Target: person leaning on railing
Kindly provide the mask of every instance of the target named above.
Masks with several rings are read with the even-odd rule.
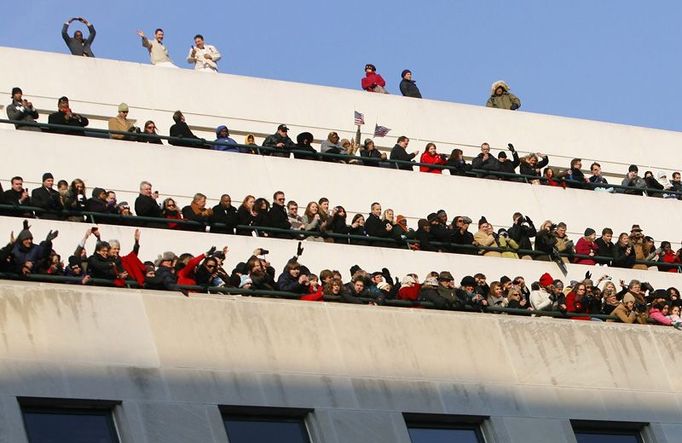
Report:
[[[452,150],[452,151],[445,164],[445,165],[449,170],[450,175],[466,176],[472,168],[472,164],[467,164],[464,159],[463,152],[460,148],[456,148]]]
[[[287,158],[291,156],[290,150],[295,148],[295,144],[288,135],[289,128],[284,124],[280,124],[277,128],[277,132],[267,137],[262,144],[263,147],[268,147],[276,149],[276,152],[262,151],[262,155],[277,157],[283,157]]]
[[[491,149],[489,143],[483,143],[481,146],[481,151],[472,161],[472,169],[483,172],[477,172],[477,177],[481,178],[500,179],[500,175],[496,174],[500,169],[498,160],[490,153]]]
[[[397,138],[397,142],[392,149],[390,153],[390,160],[394,160],[402,162],[405,162],[396,164],[397,169],[412,171],[412,165],[406,163],[408,162],[413,162],[413,159],[419,154],[418,150],[412,153],[407,153],[406,149],[409,144],[409,138],[405,136],[401,136]]]
[[[531,183],[535,182],[539,182],[542,172],[542,168],[548,165],[549,161],[548,156],[538,152],[539,153],[531,153],[521,159],[519,170],[520,174],[526,176],[530,176],[537,177],[537,180],[532,180],[531,178]]]

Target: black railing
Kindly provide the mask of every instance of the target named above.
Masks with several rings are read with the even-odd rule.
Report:
[[[0,119],[0,123],[40,128],[43,132],[75,131],[82,132],[82,135],[99,138],[109,138],[112,134],[124,136],[128,139],[121,141],[148,141],[165,140],[172,144],[188,147],[207,148],[232,146],[242,152],[247,151],[262,155],[279,155],[288,157],[292,154],[302,159],[325,160],[335,162],[352,162],[376,164],[380,163],[388,165],[395,169],[406,166],[423,166],[428,168],[452,171],[457,169],[452,166],[390,159],[384,160],[352,155],[306,151],[298,149],[294,146],[283,148],[239,144],[231,145],[220,142],[196,139],[123,131],[118,131],[66,125]],[[568,188],[589,190],[613,188],[617,193],[636,194],[643,193],[656,196],[664,194],[673,195],[682,200],[682,191],[666,190],[645,187],[640,188],[611,184],[597,184],[589,182],[579,182],[563,178],[554,178],[554,180],[568,184]],[[528,175],[491,170],[472,169],[465,172],[465,176],[475,178],[488,177],[492,176],[502,180],[530,183],[535,180],[545,184],[550,180],[542,176]]]
[[[223,234],[227,225],[220,223],[201,222],[190,220],[160,218],[81,211],[52,211],[37,207],[29,206],[0,204],[0,214],[19,217],[25,217],[30,213],[35,213],[39,219],[41,215],[48,214],[55,216],[50,218],[65,219],[69,217],[81,217],[93,224],[108,224],[166,229],[171,229],[169,225],[178,225],[188,230],[199,232],[205,232],[207,227],[211,231]],[[331,238],[336,244],[350,244],[362,246],[403,248],[410,249],[410,245],[416,245],[421,246],[418,240],[405,237],[400,238],[367,236],[337,233],[326,231],[310,231],[248,225],[236,225],[236,231],[255,232],[260,235],[265,234],[281,239],[302,240],[309,237]],[[544,251],[493,246],[478,246],[470,244],[464,244],[437,242],[432,241],[431,245],[438,248],[440,252],[457,254],[478,255],[488,252],[510,253],[517,253],[519,257],[528,256],[535,258],[541,256],[557,256]],[[573,253],[559,253],[558,257],[569,259],[570,264],[573,258],[590,260],[610,265],[614,261],[614,257],[596,255],[592,256]],[[682,264],[673,264],[660,261],[644,260],[635,260],[630,263],[659,267],[663,271],[674,269],[682,270]]]
[[[558,311],[538,311],[529,309],[506,308],[494,306],[485,307],[478,309],[468,306],[460,308],[448,308],[438,307],[427,301],[414,301],[394,299],[386,299],[380,304],[391,307],[414,308],[491,313],[502,313],[512,315],[562,318],[587,317],[604,320],[615,320],[617,317],[601,314],[577,313]],[[230,295],[237,295],[261,298],[273,298],[293,300],[300,300],[303,294],[274,290],[263,290],[210,286],[194,285],[181,285],[177,284],[173,289],[186,295],[193,293],[200,293]],[[108,287],[119,287],[111,280],[96,278],[88,278],[87,283],[83,283],[84,276],[66,276],[50,274],[31,274],[23,276],[10,273],[0,273],[0,280],[24,281],[42,283],[79,284]],[[344,302],[340,296],[323,295],[322,300],[326,302]],[[125,288],[141,288],[134,280],[125,280]],[[355,297],[365,304],[375,302],[375,299],[368,297]]]

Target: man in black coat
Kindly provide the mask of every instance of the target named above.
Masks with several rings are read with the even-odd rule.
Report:
[[[507,230],[509,237],[515,241],[519,245],[519,249],[526,250],[532,250],[532,245],[530,239],[536,236],[537,232],[532,220],[528,216],[523,216],[520,212],[516,212],[513,216],[513,225]],[[519,253],[520,258],[532,259],[532,256],[527,253]]]
[[[596,253],[597,256],[609,257],[609,258],[614,256],[616,246],[613,244],[612,239],[613,233],[612,229],[607,227],[603,229],[601,237],[595,240],[595,244],[597,245],[598,249]],[[611,260],[607,259],[599,259],[596,261],[600,264],[610,264]]]
[[[185,121],[185,118],[181,111],[176,111],[173,115],[173,119],[175,124],[171,126],[169,133],[170,137],[174,137],[176,139],[169,139],[169,144],[176,146],[180,146],[200,148],[205,148],[209,147],[205,144],[205,140],[195,136]]]
[[[499,175],[494,174],[499,171],[499,162],[495,157],[490,154],[490,145],[484,142],[481,146],[481,153],[472,160],[472,169],[477,173],[477,177],[482,178],[500,179]]]
[[[275,148],[278,152],[267,152],[263,151],[263,155],[269,155],[279,157],[290,157],[290,150],[295,148],[294,142],[288,136],[288,132],[289,128],[284,124],[280,124],[277,129],[276,133],[267,137],[264,141],[262,146],[266,147]]]
[[[366,220],[365,225],[365,231],[369,237],[391,238],[392,227],[390,223],[386,222],[381,219],[382,210],[381,206],[377,201],[371,204],[371,211]],[[387,247],[394,246],[392,242],[375,241],[371,243],[376,246],[382,246]]]
[[[272,206],[265,217],[265,226],[280,229],[291,229],[291,224],[289,221],[285,206],[285,196],[283,192],[277,191],[273,196],[273,201]],[[291,238],[291,234],[271,232],[269,236],[277,238]]]
[[[53,128],[48,129],[50,132],[70,135],[84,135],[84,131],[83,128],[89,125],[89,120],[85,117],[72,112],[69,103],[69,99],[63,95],[58,101],[58,111],[49,115],[48,119],[48,123],[58,125],[71,126],[79,129]]]
[[[162,211],[157,203],[153,193],[152,192],[152,184],[146,181],[141,181],[139,189],[140,192],[135,202],[135,212],[137,216],[159,218],[163,218]]]
[[[474,255],[479,253],[477,248],[473,247],[474,241],[474,237],[472,233],[468,231],[468,229],[472,221],[469,217],[463,216],[457,216],[453,221],[453,227],[451,240],[454,245],[467,245],[470,247],[460,247],[454,246],[453,249],[455,253],[470,254]]]
[[[51,219],[54,220],[59,219],[59,216],[54,213],[63,210],[63,205],[61,201],[59,193],[53,188],[54,183],[54,179],[52,174],[48,172],[42,175],[42,187],[32,190],[31,201],[32,206],[38,207],[50,212],[41,213],[37,214],[39,218]]]
[[[237,210],[231,204],[231,197],[227,194],[222,194],[219,204],[218,204],[212,208],[213,214],[210,219],[211,224],[217,223],[226,226],[211,226],[211,232],[231,234],[234,234],[238,221]]]
[[[516,168],[520,165],[520,160],[518,154],[515,150],[514,146],[510,142],[508,145],[509,149],[512,154],[513,160],[509,160],[506,153],[502,150],[498,155],[498,163],[499,171],[509,174],[516,174]],[[519,181],[516,179],[512,176],[501,176],[501,180],[515,181]]]
[[[108,206],[106,201],[107,193],[103,188],[98,188],[94,188],[92,193],[92,197],[86,201],[85,206],[85,212],[106,213],[112,213],[112,209]]]
[[[407,153],[406,149],[409,143],[409,139],[405,136],[400,136],[397,140],[396,145],[392,149],[390,153],[390,160],[399,160],[405,162],[411,162],[417,156],[418,152]],[[408,164],[399,164],[395,166],[398,169],[411,171],[413,169],[412,165]]]
[[[416,87],[416,82],[412,80],[412,71],[405,69],[407,70],[403,70],[401,75],[402,79],[400,85],[400,90],[403,96],[411,97],[416,98],[422,98],[422,96],[417,86]]]

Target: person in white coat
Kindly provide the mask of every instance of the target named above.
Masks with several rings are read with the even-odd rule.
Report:
[[[220,60],[221,56],[220,52],[214,46],[205,44],[203,36],[198,33],[194,38],[195,46],[192,46],[189,52],[187,59],[188,63],[194,64],[196,71],[217,72],[217,62]]]

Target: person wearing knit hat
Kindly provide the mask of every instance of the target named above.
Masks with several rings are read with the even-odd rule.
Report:
[[[7,117],[10,120],[34,123],[39,116],[38,112],[34,108],[32,103],[23,98],[23,93],[20,87],[14,87],[11,92],[12,101],[6,108]],[[16,129],[41,132],[41,127],[19,124],[15,124]]]
[[[638,312],[635,310],[636,298],[629,292],[624,295],[621,303],[612,311],[611,315],[616,317],[616,319],[607,321],[612,321],[632,324],[636,322],[642,324],[646,324],[647,320],[647,316],[645,312]]]
[[[363,90],[370,92],[388,94],[385,88],[386,83],[382,76],[376,72],[376,67],[372,64],[367,64],[365,67],[365,77],[361,79],[361,85]]]
[[[48,211],[42,214],[41,213],[41,218],[56,220],[60,217],[54,213],[64,209],[63,206],[62,200],[58,191],[53,188],[54,184],[54,176],[49,172],[45,172],[42,177],[42,186],[33,190],[31,196],[31,205]]]
[[[16,267],[17,272],[24,274],[30,273],[33,266],[38,262],[48,258],[52,249],[52,242],[58,235],[58,231],[49,231],[44,241],[37,245],[33,241],[33,236],[30,231],[30,227],[27,220],[24,220],[22,230],[17,237],[11,251]],[[25,272],[24,267],[29,262],[27,270]]]
[[[555,305],[552,294],[549,292],[553,290],[553,279],[549,273],[543,273],[539,280],[540,289],[531,291],[530,298],[531,307],[535,310],[552,311]]]
[[[129,108],[126,103],[121,103],[118,107],[118,113],[116,117],[113,117],[108,120],[108,127],[110,131],[125,132],[134,132],[135,130],[134,123],[128,119]],[[136,139],[132,135],[111,133],[110,136],[112,139],[123,140],[132,140]]]
[[[593,229],[588,227],[584,232],[584,236],[579,239],[575,247],[576,256],[573,261],[578,264],[593,265],[597,263],[595,259],[591,258],[598,254],[599,246],[595,243],[596,237],[596,231]]]
[[[50,114],[48,117],[48,123],[51,125],[59,125],[62,127],[52,127],[48,130],[53,133],[57,133],[71,135],[83,136],[84,132],[83,128],[89,126],[89,120],[84,116],[74,113],[71,108],[68,97],[63,96],[59,98],[57,103],[58,111]],[[63,126],[73,127],[73,129],[63,128]]]
[[[85,211],[89,212],[102,213],[112,213],[111,209],[107,206],[107,202],[106,200],[107,194],[106,190],[102,188],[97,187],[92,190],[92,197],[86,201],[85,206]]]
[[[403,96],[417,98],[423,98],[414,80],[412,80],[412,73],[409,69],[404,69],[401,74],[400,90]]]

